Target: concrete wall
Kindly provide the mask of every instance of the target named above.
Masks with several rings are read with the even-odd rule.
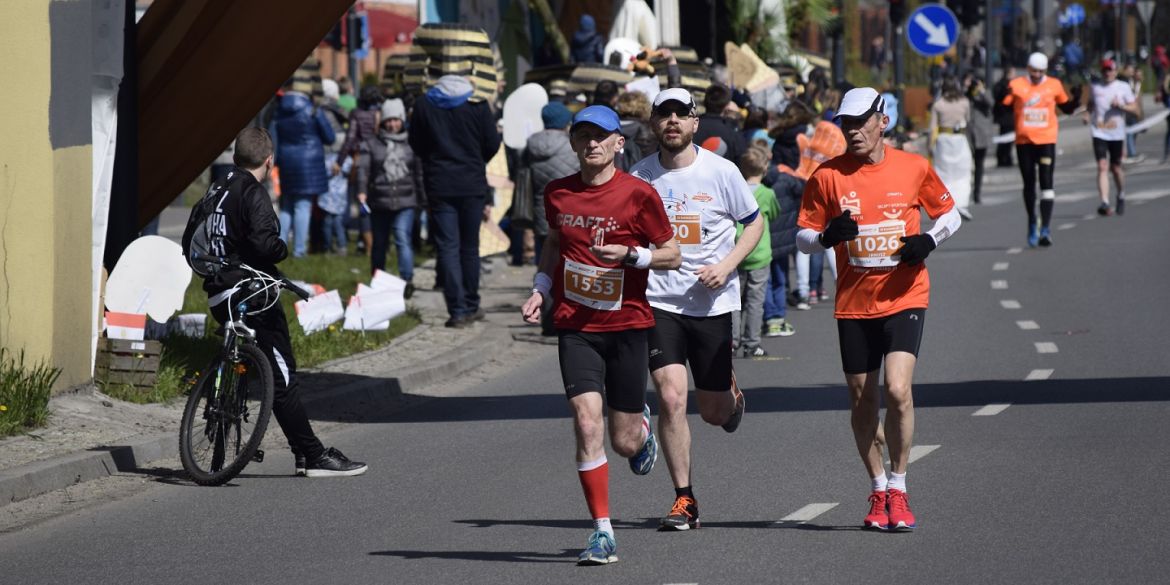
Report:
[[[5,56],[4,92],[0,92],[0,220],[0,345],[11,351],[24,350],[31,360],[43,360],[62,370],[58,389],[83,383],[91,379],[89,334],[92,320],[90,251],[92,191],[91,113],[91,0],[4,0],[4,18],[0,20],[0,53]]]

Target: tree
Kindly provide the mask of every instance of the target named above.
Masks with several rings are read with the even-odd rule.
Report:
[[[746,44],[752,48],[760,58],[766,62],[775,60],[788,52],[788,29],[786,15],[782,2],[775,0],[725,0],[730,16],[732,38],[736,44]]]

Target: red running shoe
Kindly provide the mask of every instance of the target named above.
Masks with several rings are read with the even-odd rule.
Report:
[[[887,493],[883,491],[873,491],[869,497],[870,506],[870,510],[864,521],[863,528],[867,529],[886,530],[889,528],[889,515],[887,511]]]
[[[889,489],[888,494],[889,522],[889,530],[895,530],[908,531],[916,528],[916,520],[908,504],[906,492],[895,489]]]

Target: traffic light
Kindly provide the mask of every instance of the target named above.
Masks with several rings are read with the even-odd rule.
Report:
[[[901,24],[905,17],[905,4],[904,0],[889,0],[889,7],[888,11],[889,19],[893,25],[897,25]]]

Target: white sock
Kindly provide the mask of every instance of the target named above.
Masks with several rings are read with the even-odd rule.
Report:
[[[614,535],[610,518],[609,517],[595,519],[594,522],[595,530],[601,531],[607,533],[612,538]]]
[[[895,489],[906,493],[906,473],[900,473],[890,472],[887,489]]]
[[[879,476],[871,479],[872,492],[885,492],[888,488],[888,480],[884,470]]]

